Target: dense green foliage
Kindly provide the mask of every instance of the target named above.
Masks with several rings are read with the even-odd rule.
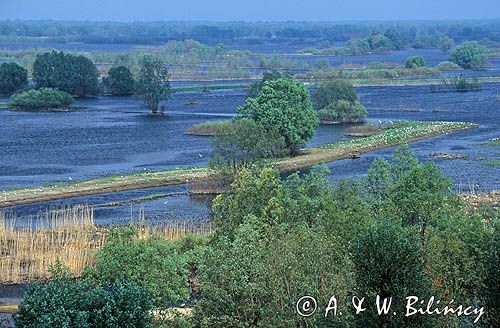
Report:
[[[263,86],[265,82],[269,81],[273,81],[282,78],[289,78],[291,77],[287,74],[282,73],[278,71],[273,71],[269,72],[265,72],[263,73],[263,77],[260,81],[252,83],[249,88],[247,95],[247,97],[251,97],[253,98],[257,97]]]
[[[312,39],[338,41],[346,41],[353,37],[365,37],[373,31],[385,31],[385,35],[392,39],[390,31],[394,30],[410,44],[418,43],[426,45],[431,45],[437,42],[441,36],[446,35],[452,39],[460,40],[469,39],[475,40],[488,39],[495,39],[498,28],[498,21],[434,21],[424,22],[420,21],[392,22],[276,22],[199,22],[195,21],[175,22],[127,22],[57,21],[50,20],[40,21],[5,20],[0,22],[0,40],[14,41],[47,42],[125,43],[137,43],[142,44],[189,38],[204,42],[215,43],[219,42],[232,43],[236,41],[253,44],[267,41],[284,42],[291,40]]]
[[[136,95],[142,100],[144,105],[152,111],[152,113],[157,113],[160,102],[166,100],[170,97],[171,91],[169,79],[170,75],[165,65],[161,60],[149,55],[145,55],[141,61],[141,66],[137,83]],[[161,106],[159,111],[164,112],[164,106]]]
[[[121,327],[134,328],[145,328],[150,327],[150,314],[153,304],[148,293],[136,285],[121,281],[111,284],[90,284],[82,280],[72,277],[67,274],[62,274],[44,283],[38,283],[29,287],[19,308],[19,312],[15,317],[16,327],[23,328],[68,328],[73,327],[83,328],[100,327],[117,328]]]
[[[81,55],[76,56],[68,53],[52,51],[53,52],[47,52],[37,56],[33,66],[33,75],[38,87],[42,87],[58,89],[79,97],[97,93],[98,89],[97,87],[99,72],[91,60]]]
[[[357,122],[362,122],[366,117],[368,113],[364,106],[358,103],[351,103],[345,100],[340,100],[336,102],[331,104],[317,111],[319,117],[322,123],[333,123],[344,122],[348,123]]]
[[[369,227],[367,232],[361,235],[353,247],[353,260],[355,265],[356,279],[356,291],[370,300],[376,300],[377,295],[383,299],[393,297],[390,311],[402,314],[406,312],[406,297],[417,294],[419,298],[425,299],[432,296],[432,287],[430,278],[425,274],[424,267],[421,261],[418,239],[405,232],[400,226],[387,223],[379,223]],[[432,320],[421,316],[406,317],[402,315],[394,316],[391,312],[387,315],[379,315],[375,308],[370,308],[361,315],[356,316],[356,323],[358,327],[433,327]]]
[[[218,169],[222,169],[229,168],[234,175],[243,168],[250,167],[262,158],[267,158],[278,157],[283,154],[285,149],[284,138],[273,131],[267,131],[261,127],[253,120],[246,118],[242,118],[226,124],[221,125],[212,141],[213,149],[213,154],[209,165]]]
[[[27,75],[28,73],[26,69],[17,64],[13,62],[5,62],[0,65],[0,93],[6,93],[10,94],[27,86]]]
[[[450,57],[450,61],[455,63],[461,67],[467,69],[478,69],[486,67],[488,64],[488,59],[485,47],[480,46],[475,42],[464,42],[463,44],[453,50]]]
[[[276,171],[265,169],[258,174],[243,170],[236,178],[230,189],[215,199],[213,208],[217,230],[202,258],[200,269],[201,292],[205,296],[196,307],[195,316],[201,326],[212,327],[323,326],[458,327],[473,321],[475,317],[417,315],[405,318],[405,297],[413,295],[425,300],[433,296],[445,303],[454,298],[455,304],[478,305],[494,304],[480,319],[480,325],[487,326],[496,322],[498,287],[498,274],[493,268],[498,262],[498,237],[493,226],[499,223],[497,215],[468,208],[455,196],[450,193],[451,182],[431,164],[420,164],[407,146],[397,149],[390,161],[379,159],[372,164],[366,178],[356,181],[346,181],[332,188],[323,175],[314,172],[302,178],[295,174],[283,182]],[[355,295],[367,298],[369,311],[356,315],[344,307],[342,316],[325,316],[322,310],[307,318],[294,315],[295,302],[304,295],[315,296],[319,304],[326,304],[333,293],[342,303],[346,296]],[[375,295],[394,298],[390,314],[375,315]]]
[[[425,61],[423,57],[421,56],[411,56],[407,58],[405,62],[405,67],[409,69],[411,69],[419,67],[425,67]]]
[[[313,102],[315,109],[317,109],[319,118],[323,122],[356,122],[363,121],[367,115],[366,109],[360,104],[356,102],[357,98],[357,95],[350,82],[343,80],[336,80],[322,83],[313,95]]]
[[[348,101],[350,103],[354,103],[357,99],[357,95],[351,83],[347,81],[341,80],[334,81],[325,82],[320,85],[316,91],[313,96],[313,101],[314,109],[318,110],[326,107],[331,104],[335,104],[337,101],[342,100]]]
[[[130,228],[124,228],[113,231],[110,239],[97,255],[93,266],[87,273],[91,279],[100,282],[113,283],[122,279],[136,284],[148,290],[158,303],[169,305],[182,301],[186,301],[189,297],[187,259],[180,249],[180,244],[153,237],[145,239],[139,239],[135,237],[137,233],[136,229]]]
[[[305,145],[312,137],[316,131],[318,124],[318,120],[311,105],[310,96],[308,91],[303,84],[294,81],[288,78],[279,78],[281,79],[265,82],[258,96],[254,98],[247,98],[245,106],[238,109],[238,112],[244,117],[252,119],[268,133],[275,133],[284,138],[285,145],[291,154],[296,152],[300,146]]]
[[[110,69],[107,77],[103,78],[103,82],[107,91],[114,95],[129,95],[134,93],[135,89],[135,82],[134,78],[132,74],[128,68],[123,66],[117,66]]]
[[[65,92],[56,90],[49,88],[43,88],[39,89],[33,89],[21,92],[13,95],[9,103],[10,106],[16,109],[38,110],[59,109],[66,109],[72,104],[74,100],[72,96]]]

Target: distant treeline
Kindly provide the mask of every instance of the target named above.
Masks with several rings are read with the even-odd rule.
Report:
[[[9,20],[0,22],[0,40],[7,41],[31,41],[105,43],[137,43],[144,44],[174,40],[194,39],[201,42],[210,43],[224,42],[229,43],[236,42],[257,43],[269,41],[280,42],[294,39],[309,40],[345,41],[355,38],[362,38],[370,35],[374,32],[383,32],[389,29],[395,29],[411,44],[426,44],[440,36],[446,36],[458,42],[470,40],[500,41],[500,20],[462,21],[353,22],[206,22],[202,21],[190,22],[103,22],[56,21],[50,20],[38,21]]]

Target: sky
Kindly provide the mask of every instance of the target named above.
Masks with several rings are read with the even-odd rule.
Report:
[[[58,20],[133,21],[184,20],[239,21],[284,21],[288,20],[309,21],[370,20],[460,19],[487,19],[500,18],[500,0],[243,0],[97,0],[0,0],[0,20],[11,19],[51,19]]]

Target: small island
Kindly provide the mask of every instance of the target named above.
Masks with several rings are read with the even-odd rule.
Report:
[[[70,110],[70,107],[74,100],[72,96],[68,93],[50,88],[41,88],[39,89],[33,89],[14,94],[11,98],[9,105],[12,109],[18,110],[41,111],[65,111]]]

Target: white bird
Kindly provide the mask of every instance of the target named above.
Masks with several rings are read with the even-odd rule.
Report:
[[[204,156],[202,154],[198,154],[198,155],[200,158]]]
[[[72,181],[72,179],[73,178],[69,177],[69,180]]]

